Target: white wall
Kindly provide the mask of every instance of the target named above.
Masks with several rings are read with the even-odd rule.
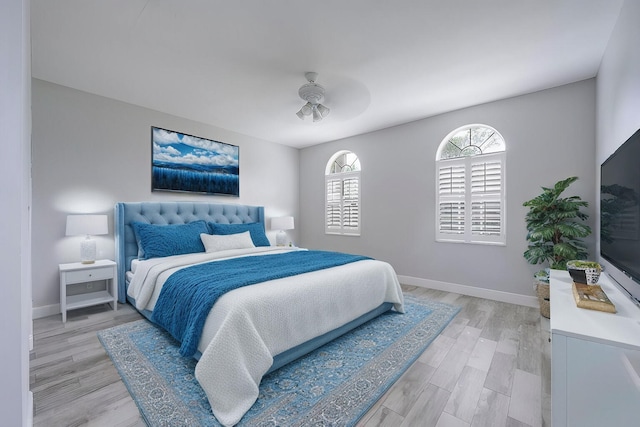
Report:
[[[25,426],[30,425],[32,410],[29,388],[29,343],[31,305],[29,253],[30,155],[30,46],[29,23],[30,2],[26,0],[3,0],[0,18],[0,133],[2,137],[2,166],[0,170],[0,199],[2,203],[2,220],[0,224],[0,265],[2,273],[2,285],[0,289],[0,338],[3,348],[0,352],[0,404],[1,424],[9,426]]]
[[[36,317],[59,312],[58,263],[79,261],[80,237],[64,237],[66,216],[70,213],[108,213],[110,221],[110,236],[98,236],[98,257],[114,258],[112,210],[115,203],[121,201],[187,200],[264,205],[268,228],[270,216],[293,215],[298,218],[298,176],[299,150],[289,147],[260,140],[200,123],[34,79],[33,84],[33,257],[33,296]],[[240,149],[240,197],[212,196],[165,192],[151,192],[151,125],[238,145]],[[294,230],[288,233],[295,241],[296,235]],[[272,232],[268,232],[270,238],[276,237]]]
[[[640,17],[640,2],[633,0],[626,0],[622,8],[615,28],[609,42],[597,76],[597,132],[595,168],[598,181],[595,191],[599,199],[599,191],[600,165],[625,141],[640,128],[640,28],[638,24]],[[602,259],[607,271],[626,288],[635,287],[640,296],[640,286],[634,284],[623,276],[617,269]]]
[[[532,274],[541,267],[528,265],[522,255],[527,246],[523,202],[539,195],[541,186],[549,186],[561,179],[575,175],[580,179],[570,187],[566,195],[577,194],[592,204],[587,212],[591,214],[589,224],[593,227],[595,173],[593,167],[595,148],[595,81],[591,79],[565,86],[448,113],[388,129],[303,149],[300,156],[300,172],[301,242],[303,246],[366,254],[390,262],[406,282],[446,285],[454,284],[494,291],[492,297],[500,299],[500,292],[533,297]],[[452,130],[469,123],[487,124],[497,129],[505,138],[507,146],[507,246],[493,246],[435,242],[435,155],[440,142]],[[360,237],[324,235],[324,172],[326,163],[335,152],[345,149],[355,152],[362,162],[362,233]]]

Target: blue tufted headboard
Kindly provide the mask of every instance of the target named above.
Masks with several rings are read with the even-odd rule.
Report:
[[[126,300],[126,288],[125,273],[130,270],[131,262],[138,255],[138,248],[131,222],[141,222],[153,224],[183,224],[198,220],[219,223],[245,223],[260,222],[264,227],[264,208],[260,206],[190,202],[126,202],[116,204],[114,213],[115,231],[115,254],[117,265],[118,293],[118,300],[123,304]]]

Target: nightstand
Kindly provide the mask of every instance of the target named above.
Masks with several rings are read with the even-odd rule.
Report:
[[[66,323],[67,311],[69,310],[101,304],[106,303],[111,303],[115,312],[117,309],[117,286],[116,263],[111,260],[98,260],[91,264],[84,264],[79,262],[73,263],[59,264],[60,282],[60,302],[62,317],[62,321]],[[106,290],[75,295],[67,296],[67,286],[80,283],[86,283],[105,280],[107,285]]]

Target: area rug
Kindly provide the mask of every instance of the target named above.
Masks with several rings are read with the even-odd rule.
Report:
[[[459,308],[446,304],[405,296],[406,313],[388,312],[366,323],[328,344],[264,377],[260,385],[259,398],[238,425],[249,426],[353,426],[421,354],[458,312]],[[205,394],[194,377],[196,360],[180,356],[178,342],[147,320],[140,320],[98,332],[99,338],[115,365],[147,424],[151,426],[221,426],[213,415]]]

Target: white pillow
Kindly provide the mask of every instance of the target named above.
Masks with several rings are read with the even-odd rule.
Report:
[[[226,235],[220,235],[200,234],[200,237],[207,253],[233,249],[237,249],[252,248],[256,246],[254,245],[249,231],[246,232]]]

